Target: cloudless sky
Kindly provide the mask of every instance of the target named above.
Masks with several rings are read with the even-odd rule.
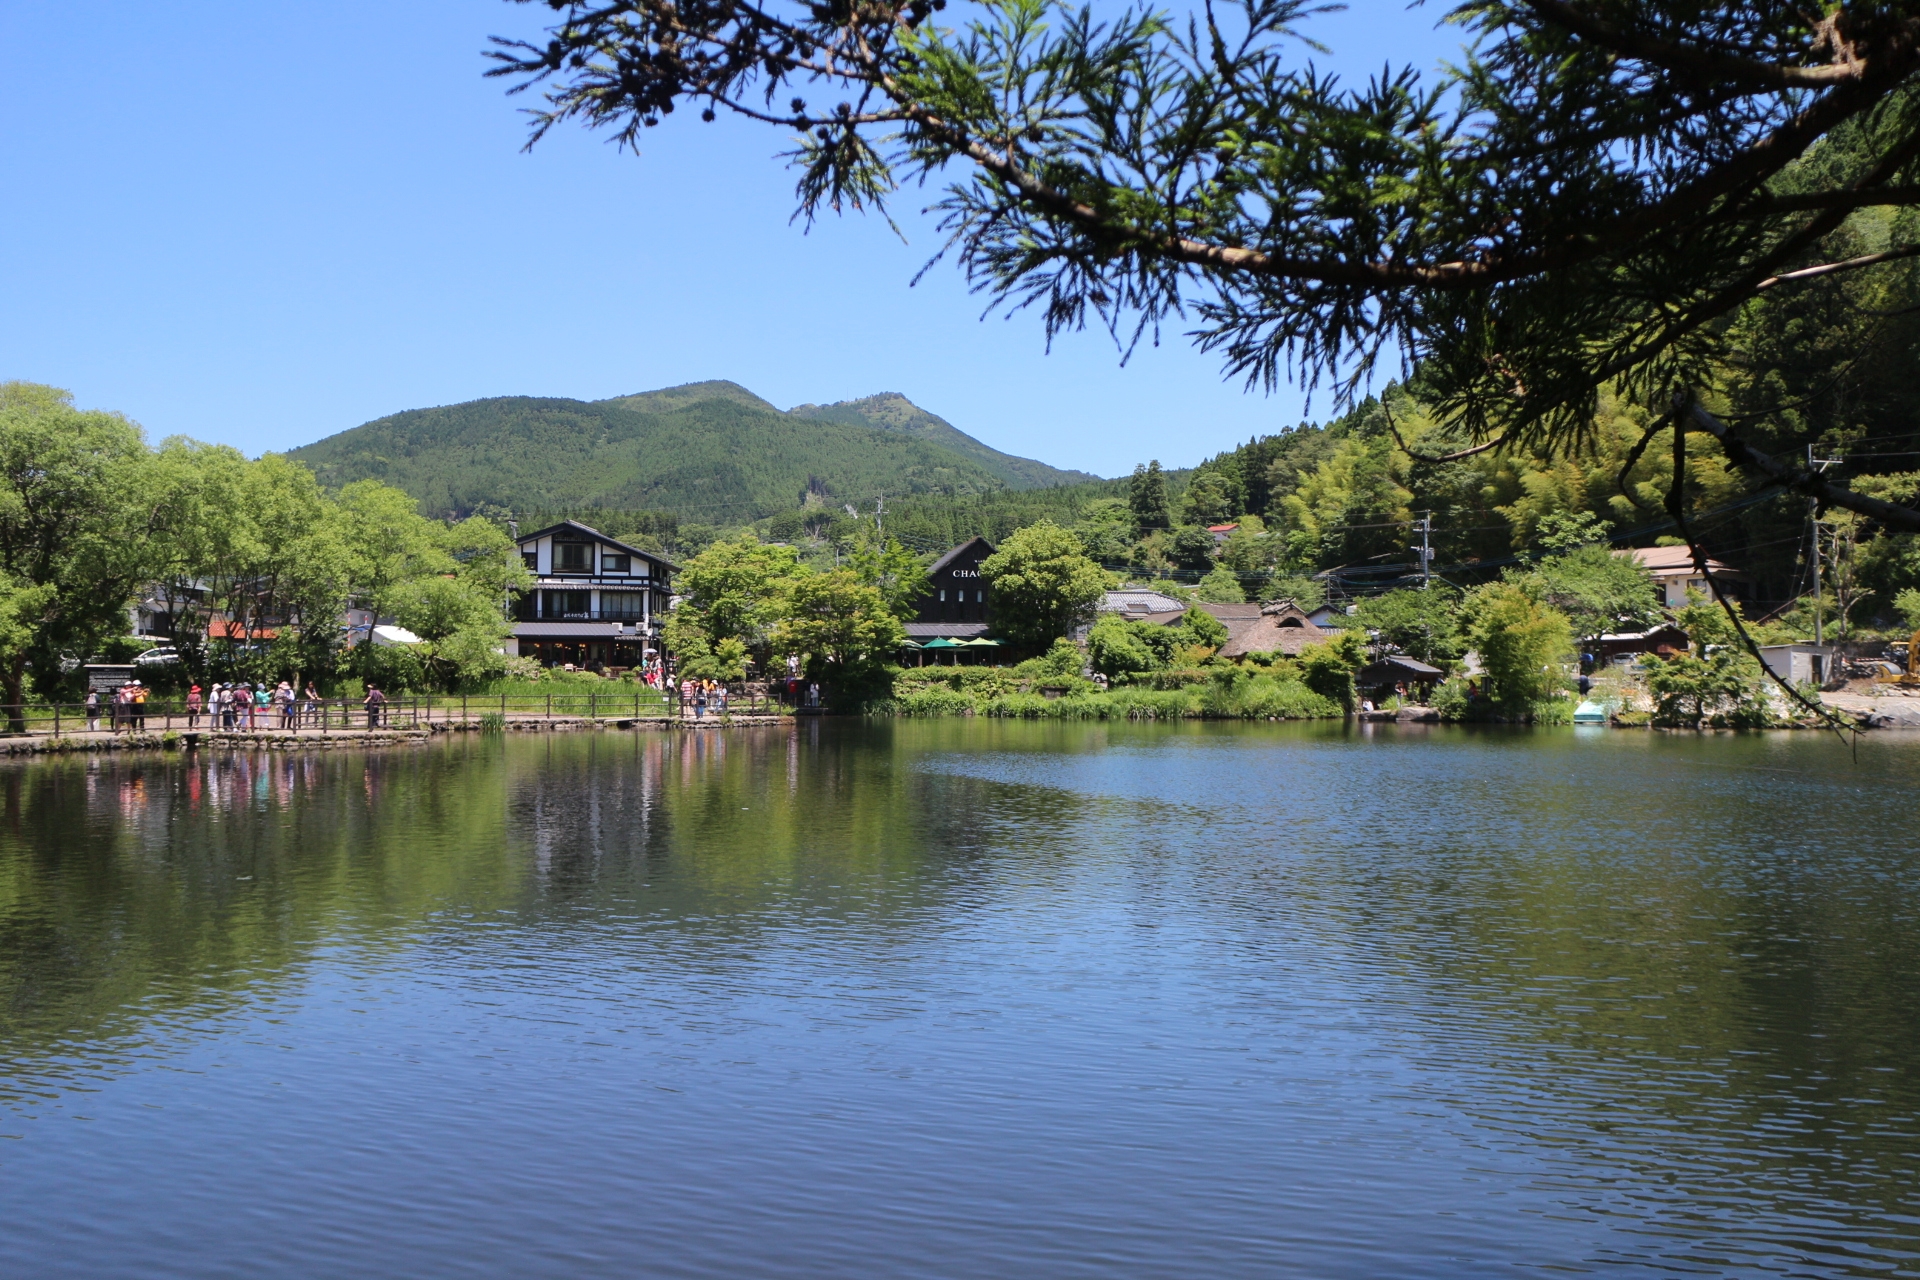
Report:
[[[481,75],[487,35],[535,33],[547,9],[488,0],[337,0],[302,5],[241,0],[8,0],[0,6],[0,175],[0,375],[68,387],[81,406],[120,409],[157,437],[180,433],[257,452],[293,447],[399,410],[508,394],[601,398],[711,378],[733,379],[783,408],[894,390],[1004,451],[1112,476],[1151,456],[1181,466],[1304,417],[1303,395],[1248,393],[1174,329],[1126,365],[1103,332],[1067,336],[1048,352],[1038,317],[987,318],[950,265],[909,286],[939,240],[918,210],[932,195],[903,191],[896,207],[908,244],[870,215],[791,225],[792,176],[772,157],[789,143],[777,130],[675,115],[633,156],[578,128],[563,128],[527,154],[521,102]],[[1333,51],[1318,62],[1358,78],[1393,60],[1429,67],[1459,49],[1457,32],[1435,29],[1441,9],[1363,2],[1307,27]]]

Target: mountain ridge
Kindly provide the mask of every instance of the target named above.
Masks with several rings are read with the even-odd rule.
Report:
[[[709,524],[744,521],[822,501],[864,504],[876,497],[939,493],[968,495],[1078,483],[1088,477],[992,449],[896,393],[784,412],[736,382],[712,380],[593,401],[556,397],[496,397],[391,414],[289,451],[331,487],[370,477],[403,488],[432,516],[463,515],[478,510],[589,507],[666,511]]]

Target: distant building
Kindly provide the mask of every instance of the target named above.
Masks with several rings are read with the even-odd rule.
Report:
[[[548,666],[569,664],[590,669],[639,667],[658,634],[660,621],[671,603],[671,577],[678,567],[660,555],[631,546],[576,521],[567,520],[515,539],[535,583],[517,601],[510,653],[533,658]]]
[[[1295,656],[1307,645],[1325,640],[1334,633],[1315,625],[1305,612],[1289,599],[1262,604],[1228,604],[1202,603],[1195,606],[1224,625],[1229,633],[1217,656],[1235,658],[1258,652],[1280,653]],[[1183,605],[1173,609],[1126,617],[1162,625],[1173,625],[1183,617],[1188,606]]]
[[[1238,522],[1207,526],[1207,528],[1217,546],[1224,544],[1239,527]]]
[[[1647,569],[1658,587],[1661,602],[1666,608],[1675,609],[1686,606],[1689,588],[1706,598],[1712,596],[1707,577],[1701,574],[1688,546],[1617,549],[1615,555],[1630,556]],[[1750,586],[1750,576],[1710,557],[1706,565],[1713,579],[1731,599],[1746,599]]]
[[[978,566],[996,550],[985,538],[975,537],[943,554],[928,570],[929,592],[919,600],[914,620],[904,625],[909,639],[922,643],[935,637],[959,640],[977,638],[988,632],[991,621],[991,592],[988,584],[981,576]]]
[[[1588,652],[1596,665],[1631,663],[1636,657],[1653,656],[1665,659],[1685,654],[1689,650],[1690,640],[1686,633],[1674,623],[1662,623],[1643,631],[1604,634],[1590,639]]]
[[[1185,610],[1186,602],[1156,591],[1144,588],[1123,588],[1106,592],[1095,612],[1118,613],[1126,617],[1142,617],[1150,614]]]

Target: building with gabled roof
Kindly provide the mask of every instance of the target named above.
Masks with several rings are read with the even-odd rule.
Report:
[[[678,567],[660,554],[632,546],[570,518],[514,539],[535,583],[517,600],[510,652],[535,659],[548,666],[567,665],[595,669],[639,667],[656,648],[659,624],[671,605],[671,580]]]
[[[980,573],[978,566],[996,550],[985,538],[976,536],[946,552],[928,568],[929,592],[919,600],[914,620],[905,624],[908,637],[918,642],[937,638],[970,639],[982,636],[991,628],[991,589]]]

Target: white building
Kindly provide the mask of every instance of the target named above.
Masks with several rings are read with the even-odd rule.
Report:
[[[1656,583],[1662,605],[1671,610],[1687,605],[1687,594],[1689,589],[1710,600],[1712,593],[1706,576],[1701,574],[1687,545],[1615,550],[1614,555],[1630,556],[1647,569]],[[1746,599],[1749,580],[1748,575],[1710,557],[1706,564],[1713,579],[1731,599]]]
[[[520,600],[509,652],[534,658],[549,666],[566,664],[593,669],[639,667],[658,636],[660,618],[669,610],[672,596],[671,577],[678,567],[658,554],[634,547],[575,521],[567,520],[515,539],[535,584]]]

